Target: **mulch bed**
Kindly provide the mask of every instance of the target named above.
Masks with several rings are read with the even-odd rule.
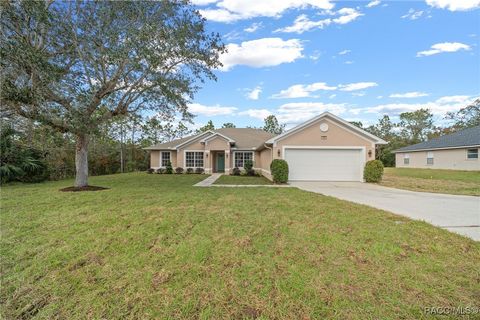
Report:
[[[109,188],[102,187],[96,186],[75,187],[74,187],[72,186],[73,187],[68,187],[61,189],[60,190],[60,191],[65,192],[74,192],[91,191],[95,191],[108,190]]]

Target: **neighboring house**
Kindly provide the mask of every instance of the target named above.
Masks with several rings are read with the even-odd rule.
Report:
[[[289,180],[348,181],[363,181],[363,169],[366,161],[375,159],[375,150],[376,144],[386,144],[383,140],[328,112],[326,112],[280,135],[274,135],[259,129],[243,128],[224,128],[205,132],[197,135],[175,140],[170,142],[157,144],[147,148],[151,154],[151,168],[155,169],[166,166],[170,160],[173,167],[192,168],[203,167],[206,173],[217,172],[230,173],[233,167],[243,168],[245,160],[251,160],[254,164],[254,168],[271,180],[270,165],[273,159],[285,159],[289,166]]]
[[[413,145],[401,148],[394,151],[396,158],[396,167],[411,168],[453,169],[460,170],[480,170],[479,152],[480,146],[480,126],[470,128]]]

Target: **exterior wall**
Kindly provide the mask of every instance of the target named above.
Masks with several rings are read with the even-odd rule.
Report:
[[[155,169],[160,168],[160,162],[161,152],[170,152],[170,160],[173,168],[177,168],[177,152],[173,150],[153,150],[151,151],[150,152],[150,167]]]
[[[270,166],[272,159],[272,151],[273,150],[266,148],[259,152],[259,158],[257,163],[257,167],[261,170],[262,175],[269,179],[269,180],[273,180],[270,171]]]
[[[206,141],[205,146],[205,150],[229,150],[230,148],[230,143],[226,140],[223,138],[218,136],[210,140]]]
[[[283,146],[311,146],[326,147],[330,146],[335,147],[350,146],[361,147],[365,147],[365,153],[366,161],[373,160],[375,159],[375,144],[371,141],[354,133],[326,117],[317,121],[295,133],[277,142],[277,143],[273,148],[273,159],[283,159]],[[319,125],[324,122],[328,124],[329,127],[327,132],[320,131]],[[322,140],[322,136],[326,136],[326,140]],[[369,157],[370,150],[371,152]]]
[[[396,167],[405,168],[419,168],[442,169],[467,170],[480,170],[480,159],[467,159],[467,148],[459,148],[461,149],[433,150],[429,152],[433,152],[434,162],[432,165],[427,164],[427,151],[406,152],[402,153],[396,153]],[[409,165],[404,165],[404,158],[405,154],[409,154]]]
[[[153,168],[158,168],[160,164],[160,151],[156,150],[151,150],[150,153],[150,167]]]

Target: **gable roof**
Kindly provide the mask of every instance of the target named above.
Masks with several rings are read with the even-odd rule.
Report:
[[[377,144],[387,144],[387,142],[380,138],[352,124],[340,118],[329,112],[323,112],[323,113],[295,127],[287,131],[268,140],[266,143],[271,144],[275,143],[280,140],[292,134],[297,132],[306,127],[319,120],[323,118],[329,118],[334,120],[342,125],[347,129],[361,135]]]
[[[212,130],[195,135],[188,136],[180,139],[176,139],[169,142],[155,144],[155,145],[145,148],[147,150],[174,150],[192,141],[192,142],[203,137],[207,139],[214,135],[220,135],[232,143],[234,143],[233,149],[257,150],[263,148],[265,141],[273,137],[275,135],[261,129],[247,128],[222,128],[220,129]]]
[[[459,148],[473,146],[480,146],[480,125],[478,126],[469,128],[450,134],[446,135],[423,142],[416,144],[404,147],[393,151],[394,153],[398,152],[411,151],[417,151],[439,149]]]

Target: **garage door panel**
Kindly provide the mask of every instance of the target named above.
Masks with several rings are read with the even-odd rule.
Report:
[[[285,149],[285,159],[289,165],[289,180],[340,181],[362,181],[362,150],[358,149]]]

